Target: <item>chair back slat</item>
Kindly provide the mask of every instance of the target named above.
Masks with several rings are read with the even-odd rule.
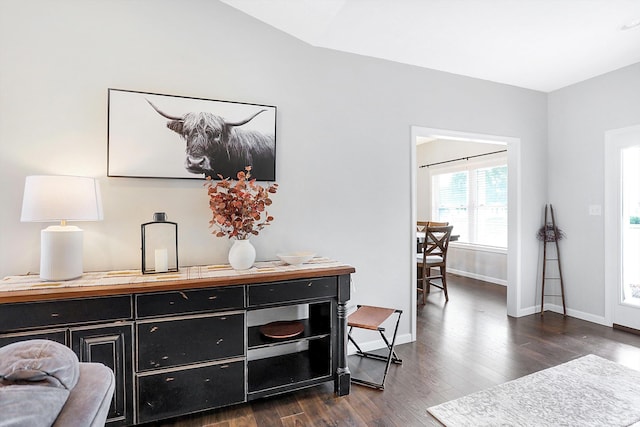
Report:
[[[429,256],[438,256],[442,258],[444,263],[446,260],[446,256],[453,226],[440,226],[436,227],[428,226],[426,229],[423,254],[423,259],[425,259]]]
[[[428,221],[427,220],[427,225],[431,227],[442,227],[450,225],[448,224],[450,223],[446,222]]]

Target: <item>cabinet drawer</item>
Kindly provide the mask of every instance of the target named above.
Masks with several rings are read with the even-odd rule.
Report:
[[[51,330],[43,330],[33,331],[26,333],[17,333],[0,335],[0,347],[16,342],[37,339],[48,339],[66,345],[66,329],[55,329]],[[0,310],[2,309],[0,305]]]
[[[0,331],[18,330],[36,327],[64,325],[69,325],[99,321],[127,320],[132,318],[132,307],[130,295],[120,296],[39,302],[7,304],[0,305]]]
[[[240,286],[239,287],[223,288],[215,288],[195,290],[165,292],[152,294],[144,294],[136,295],[136,314],[138,318],[143,318],[166,315],[204,312],[220,310],[239,309],[244,308],[244,287]]]
[[[137,323],[137,363],[138,371],[167,367],[185,365],[191,363],[203,362],[244,355],[244,313],[220,315],[206,315],[143,321]]]
[[[245,402],[245,377],[244,360],[228,363],[190,368],[181,370],[175,370],[149,375],[142,375],[137,378],[138,412],[138,423],[162,419],[237,403]]]
[[[262,284],[248,286],[248,306],[255,306],[285,302],[291,302],[307,300],[326,297],[332,297],[337,295],[337,277],[326,277],[319,278]]]

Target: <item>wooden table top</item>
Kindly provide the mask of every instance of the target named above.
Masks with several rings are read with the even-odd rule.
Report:
[[[6,276],[0,283],[0,303],[25,302],[87,297],[176,290],[272,282],[328,276],[350,274],[356,272],[353,267],[327,258],[317,257],[309,262],[298,266],[287,265],[280,261],[257,262],[251,269],[238,271],[232,269],[228,264],[216,265],[181,267],[178,272],[151,274],[142,274],[140,270],[127,270],[84,273],[82,277],[73,280],[53,282],[41,280],[38,275]]]

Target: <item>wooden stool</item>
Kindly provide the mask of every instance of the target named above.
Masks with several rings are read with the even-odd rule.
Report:
[[[355,354],[361,357],[384,361],[385,367],[381,383],[376,383],[352,377],[350,382],[367,386],[381,390],[384,390],[384,384],[389,367],[392,362],[396,364],[402,364],[402,360],[397,356],[394,350],[396,336],[402,312],[403,310],[361,305],[358,305],[356,311],[348,316],[348,323],[349,328],[348,335],[348,340],[354,344],[357,350]],[[356,342],[351,335],[353,328],[360,328],[379,332],[388,349],[388,354],[386,356],[368,352],[364,352]],[[385,328],[379,326],[395,313],[398,314],[392,339],[390,344],[384,333]]]

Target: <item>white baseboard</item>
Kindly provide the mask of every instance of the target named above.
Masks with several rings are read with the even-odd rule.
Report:
[[[470,272],[448,268],[446,272],[453,274],[478,280],[496,284],[504,286],[507,286],[507,281],[505,280],[487,276],[485,276]]]
[[[604,316],[598,316],[591,314],[568,308],[567,313],[568,316],[576,318],[598,324],[611,327],[612,325],[605,320]],[[563,314],[562,306],[555,304],[549,304],[545,303],[545,311],[551,311],[556,313]],[[540,312],[540,305],[537,306],[537,311]]]
[[[540,309],[539,305],[535,306],[521,309],[518,310],[516,318],[517,317],[522,317],[534,314],[539,313]]]

